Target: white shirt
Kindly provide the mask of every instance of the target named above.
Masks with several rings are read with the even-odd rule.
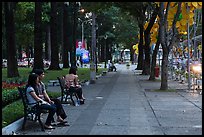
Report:
[[[33,88],[34,87],[29,86],[28,88],[27,86],[26,95],[29,103],[37,103],[37,102],[32,96],[30,93],[31,92],[35,92]],[[29,106],[34,106],[36,104],[32,104]]]

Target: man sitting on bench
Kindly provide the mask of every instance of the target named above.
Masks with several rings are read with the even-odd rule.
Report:
[[[110,61],[109,67],[109,71],[113,71],[113,69],[116,73],[117,69],[112,61]]]

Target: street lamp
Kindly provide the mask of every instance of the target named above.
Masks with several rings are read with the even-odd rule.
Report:
[[[105,64],[104,68],[107,68],[106,61],[106,45],[107,35],[104,36],[105,42],[104,52],[105,60]]]
[[[96,21],[96,17],[94,13],[92,13],[92,39],[91,50],[92,56],[90,66],[90,84],[94,84],[96,79],[96,65],[95,67],[96,63],[95,65],[96,59],[95,55],[96,49],[96,25],[95,27],[96,22],[94,21]]]
[[[79,21],[81,21],[81,30],[82,34],[81,34],[82,46],[84,43],[84,23],[91,21],[93,19],[85,20],[84,21],[79,18],[78,17]]]
[[[187,32],[188,36],[187,34],[188,44],[188,64],[187,62],[188,66],[187,64],[188,68],[188,87],[189,91],[191,88],[190,75],[190,40],[189,36],[190,38],[189,29],[189,19],[188,17],[187,24]],[[187,8],[187,12],[189,12],[189,9],[188,4],[186,4]]]

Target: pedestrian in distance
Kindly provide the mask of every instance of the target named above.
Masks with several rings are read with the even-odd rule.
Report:
[[[109,71],[115,71],[116,73],[117,69],[112,61],[110,61],[109,67]]]

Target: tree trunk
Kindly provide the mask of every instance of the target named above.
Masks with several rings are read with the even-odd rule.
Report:
[[[162,65],[161,70],[161,85],[160,90],[167,90],[168,88],[167,78],[168,70],[167,66],[168,64],[168,51],[167,47],[166,34],[166,24],[164,12],[164,2],[161,2],[160,5],[160,10],[159,14],[160,18],[159,25],[159,39],[161,40],[161,44],[163,51]]]
[[[34,31],[34,65],[33,69],[44,69],[44,66],[42,57],[43,53],[42,48],[43,48],[42,43],[42,2],[35,2],[35,14]]]
[[[70,16],[68,14],[67,5],[64,4],[64,8],[62,9],[64,9],[63,16],[63,42],[64,40],[63,45],[63,57],[62,55],[63,59],[62,57],[63,61],[63,68],[69,68],[68,52],[68,47],[70,46],[69,43],[69,36],[71,35],[71,31],[67,28],[70,27],[71,29],[71,25],[69,19],[70,21]]]
[[[5,25],[6,31],[5,36],[6,34],[6,39],[7,55],[7,66],[8,64],[7,69],[7,77],[10,78],[15,77],[19,77],[19,74],[17,64],[16,47],[15,36],[15,32],[14,15],[14,9],[15,3],[11,2],[4,2],[5,21]]]
[[[157,44],[156,42],[155,48],[153,52],[152,59],[151,68],[149,80],[155,80],[155,71],[156,63],[156,59],[158,52],[160,43],[160,39],[158,37]]]
[[[146,32],[145,30],[145,47],[144,45],[145,56],[143,68],[142,75],[149,75],[150,73],[150,48],[149,43],[150,45],[150,32]]]
[[[50,24],[47,24],[46,28],[47,26],[46,31],[46,37],[45,50],[45,59],[51,61],[51,45],[50,32]]]
[[[167,49],[163,49],[163,55],[162,64],[161,73],[162,71],[161,76],[161,85],[160,89],[163,90],[167,90],[168,88],[168,80],[167,82],[168,78],[168,54]]]
[[[150,73],[150,32],[154,24],[156,18],[158,14],[159,7],[157,6],[154,10],[151,17],[148,25],[145,31],[144,30],[145,44],[145,48],[144,46],[145,52],[145,61],[142,74],[147,75],[151,74]]]
[[[143,29],[143,24],[141,24],[139,25],[140,31],[140,38],[138,46],[139,53],[138,57],[138,61],[137,70],[142,70],[143,66],[143,33],[144,27]]]
[[[57,25],[56,27],[57,21],[57,6],[56,2],[51,2],[51,63],[49,67],[49,70],[60,70],[61,68],[59,66],[59,49],[57,41]]]
[[[160,26],[159,24],[160,30],[160,38],[163,51],[162,67],[161,76],[161,85],[160,89],[163,90],[167,90],[168,88],[168,58],[169,52],[172,48],[173,44],[175,43],[176,37],[176,23],[178,20],[179,15],[181,11],[180,12],[181,6],[181,2],[178,3],[178,7],[175,17],[174,15],[174,19],[172,25],[173,34],[171,38],[167,35],[167,19],[168,13],[170,2],[167,3],[167,7],[164,15],[164,2],[161,2],[160,5],[160,10],[159,14],[160,18]],[[170,39],[170,42],[166,40],[168,39],[166,38]],[[171,44],[168,44],[169,43]]]
[[[76,67],[76,39],[77,35],[76,37],[77,31],[77,19],[78,21],[77,17],[78,9],[76,2],[71,3],[73,4],[73,22],[72,37],[72,43],[70,55],[71,59],[70,57],[71,65],[71,67]]]

